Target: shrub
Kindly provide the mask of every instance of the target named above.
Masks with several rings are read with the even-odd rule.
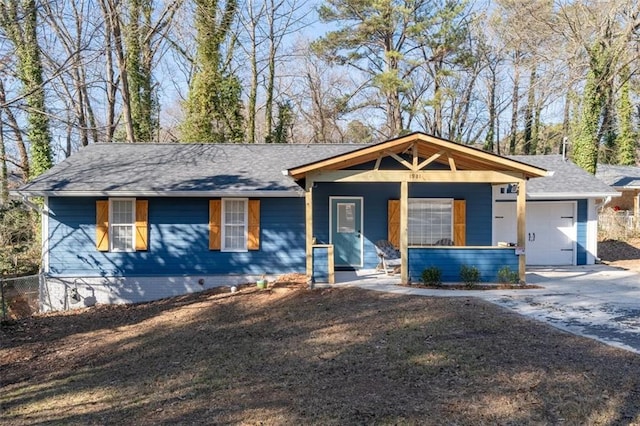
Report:
[[[508,284],[519,284],[519,275],[518,271],[511,270],[509,266],[504,266],[498,271],[497,275],[499,283]]]
[[[15,200],[0,206],[0,276],[9,276],[24,275],[37,272],[39,267],[40,255],[40,247],[37,236],[39,216],[31,212],[23,205]]]
[[[442,284],[441,280],[442,272],[439,267],[433,266],[428,267],[430,268],[425,268],[422,272],[422,282],[426,285],[430,285],[439,286]]]
[[[481,275],[479,270],[477,267],[473,266],[462,265],[460,271],[460,277],[463,282],[469,287],[473,287],[481,281]]]

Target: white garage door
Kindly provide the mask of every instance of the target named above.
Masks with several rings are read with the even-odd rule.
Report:
[[[576,237],[575,214],[575,202],[543,202],[539,203],[527,202],[526,243],[525,252],[528,265],[575,265],[575,258],[574,254]],[[508,242],[517,242],[516,217],[516,204],[512,202],[499,202],[494,204],[494,245],[501,241]]]

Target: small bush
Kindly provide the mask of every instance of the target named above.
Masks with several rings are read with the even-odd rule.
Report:
[[[481,281],[481,275],[479,270],[477,267],[473,266],[462,265],[460,271],[460,277],[463,282],[469,287],[473,287]]]
[[[509,266],[503,266],[498,272],[497,276],[500,283],[505,284],[519,284],[519,275],[518,271],[511,270]]]
[[[442,273],[439,267],[433,266],[428,267],[430,268],[425,268],[422,272],[421,279],[422,277],[422,282],[426,285],[440,286],[442,283],[441,279]]]

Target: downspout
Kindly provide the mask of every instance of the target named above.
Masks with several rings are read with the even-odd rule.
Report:
[[[601,209],[602,207],[610,202],[612,198],[611,196],[607,196],[607,197],[603,199],[600,203],[595,203],[596,210],[599,214],[601,211]]]

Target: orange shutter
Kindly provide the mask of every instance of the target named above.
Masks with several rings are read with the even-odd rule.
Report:
[[[260,244],[260,200],[248,200],[248,224],[247,247],[248,250],[259,250]]]
[[[400,200],[388,200],[388,240],[396,247],[400,247]]]
[[[462,246],[466,245],[466,200],[454,200],[453,205],[453,220],[454,230],[454,245],[458,246]]]
[[[109,251],[109,200],[100,200],[96,202],[96,247],[98,251]]]
[[[221,250],[221,200],[209,200],[209,250]]]
[[[135,214],[136,218],[135,223],[136,235],[135,246],[135,250],[139,251],[143,251],[148,250],[148,200],[136,200],[136,209]]]

